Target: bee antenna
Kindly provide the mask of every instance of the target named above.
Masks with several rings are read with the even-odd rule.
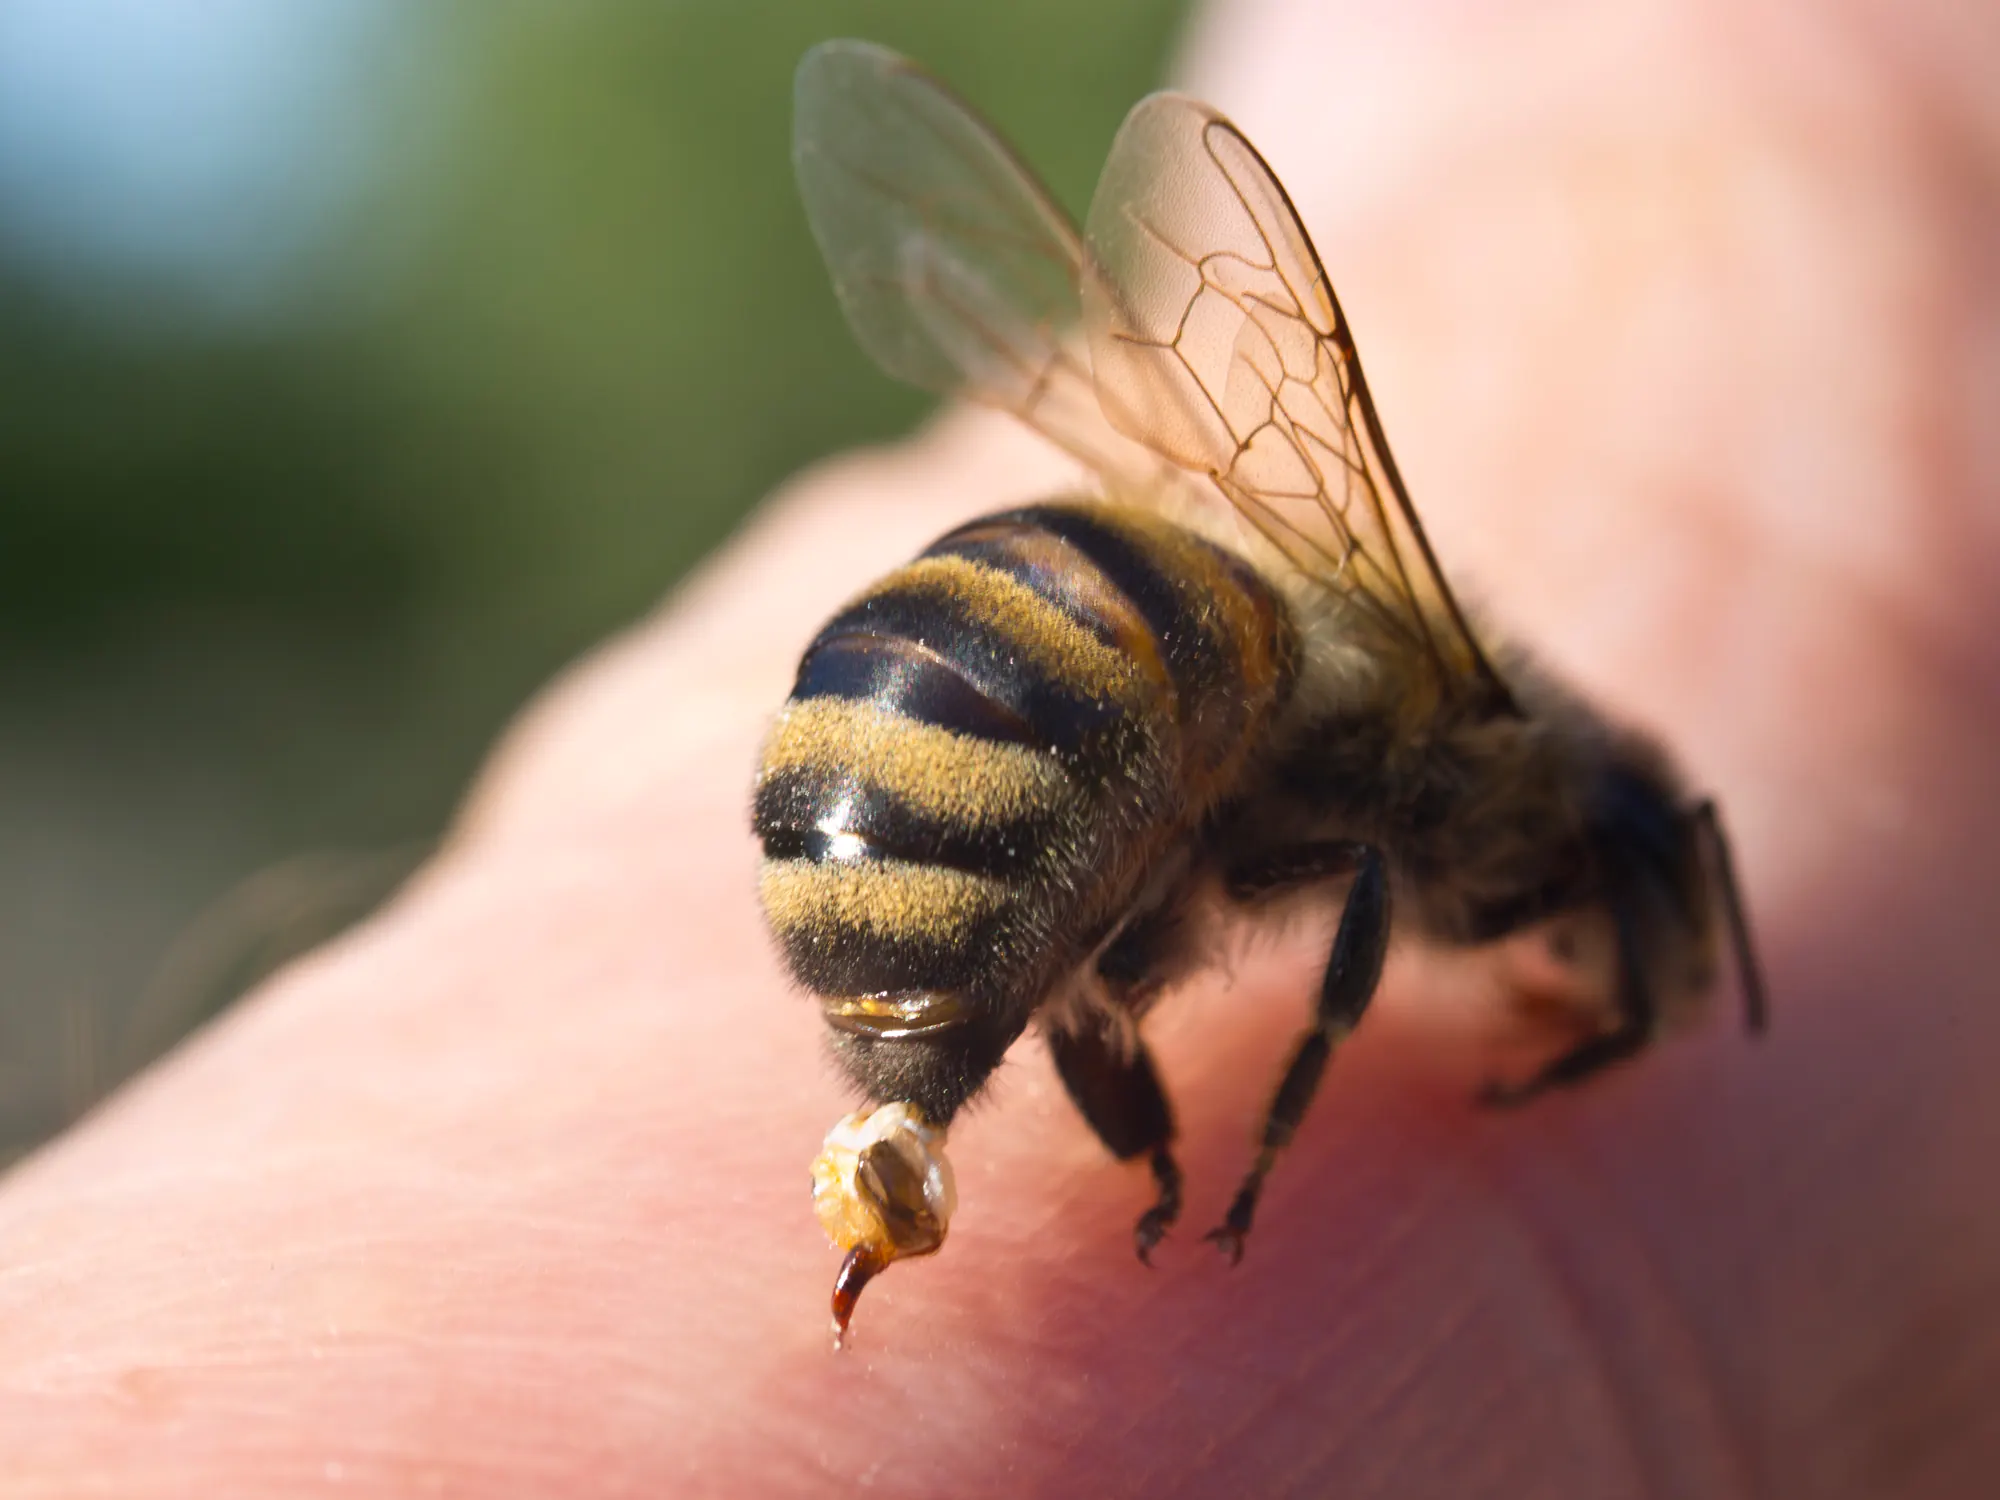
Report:
[[[1719,812],[1714,800],[1704,800],[1693,811],[1719,891],[1720,904],[1730,932],[1742,984],[1746,1030],[1752,1034],[1764,1033],[1768,1022],[1768,997],[1761,967],[1757,957],[1728,839],[1722,826]]]

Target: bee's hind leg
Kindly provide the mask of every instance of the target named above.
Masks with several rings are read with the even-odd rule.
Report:
[[[1254,1163],[1243,1180],[1221,1224],[1205,1237],[1239,1262],[1264,1181],[1279,1155],[1290,1143],[1315,1094],[1334,1047],[1359,1023],[1379,984],[1390,933],[1391,907],[1387,870],[1380,852],[1372,846],[1350,843],[1306,845],[1235,873],[1229,882],[1233,894],[1249,897],[1351,870],[1354,875],[1322,982],[1312,1026],[1301,1038],[1268,1109]]]
[[[1182,1204],[1182,1173],[1170,1150],[1174,1131],[1173,1115],[1149,1052],[1135,1034],[1122,1035],[1107,1017],[1105,1025],[1085,1024],[1049,1031],[1048,1042],[1057,1070],[1069,1094],[1098,1138],[1121,1161],[1147,1157],[1156,1185],[1156,1201],[1135,1224],[1134,1243],[1140,1259],[1150,1265],[1150,1254],[1180,1215]]]

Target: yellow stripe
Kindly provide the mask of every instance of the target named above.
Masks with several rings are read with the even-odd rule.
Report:
[[[861,596],[857,603],[888,595],[929,595],[958,602],[998,640],[1019,649],[1041,672],[1078,695],[1113,700],[1129,712],[1141,711],[1157,697],[1161,685],[1147,681],[1132,658],[1105,644],[1051,602],[1009,575],[961,557],[941,556],[920,559],[895,571]]]
[[[941,942],[969,940],[978,926],[1008,900],[1011,887],[998,879],[945,868],[894,861],[816,864],[801,860],[765,860],[760,873],[761,896],[770,924],[781,937],[796,933],[848,931],[895,937],[923,936]]]
[[[762,776],[803,768],[832,772],[855,770],[872,786],[894,794],[920,814],[961,827],[988,828],[1018,822],[1035,815],[1057,815],[1078,804],[1079,792],[1052,756],[1026,747],[981,740],[896,715],[868,701],[819,698],[789,704],[777,719],[763,752]]]
[[[954,535],[957,541],[988,544],[1003,553],[1010,561],[1039,570],[1067,596],[1067,601],[1111,631],[1113,648],[1124,655],[1171,700],[1179,692],[1149,623],[1088,555],[1055,533],[1010,520],[969,526]]]

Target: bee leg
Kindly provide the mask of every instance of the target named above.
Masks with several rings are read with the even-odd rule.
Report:
[[[1478,1102],[1489,1107],[1518,1107],[1552,1088],[1573,1086],[1642,1051],[1652,1040],[1655,1017],[1653,1001],[1639,957],[1633,922],[1624,906],[1613,904],[1619,965],[1618,1018],[1612,1029],[1586,1039],[1552,1060],[1524,1083],[1488,1082],[1478,1096]]]
[[[1220,1226],[1206,1236],[1235,1262],[1239,1262],[1265,1179],[1281,1151],[1289,1145],[1314,1096],[1334,1048],[1358,1024],[1378,986],[1390,934],[1391,904],[1386,868],[1380,852],[1369,845],[1345,845],[1346,865],[1355,871],[1323,980],[1312,1027],[1300,1040],[1266,1114],[1257,1157],[1242,1182]]]
[[[1138,1220],[1133,1234],[1140,1261],[1150,1264],[1150,1254],[1180,1215],[1182,1204],[1182,1173],[1170,1150],[1174,1129],[1172,1113],[1151,1058],[1141,1040],[1116,1034],[1113,1027],[1086,1025],[1075,1030],[1052,1030],[1047,1037],[1059,1076],[1091,1129],[1121,1162],[1147,1156],[1156,1185],[1156,1202]]]
[[[1768,1011],[1767,993],[1751,934],[1730,847],[1715,801],[1703,800],[1689,813],[1700,833],[1738,963],[1746,1029],[1754,1035],[1766,1030]]]

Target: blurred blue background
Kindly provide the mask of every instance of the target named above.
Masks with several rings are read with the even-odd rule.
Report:
[[[921,403],[868,370],[841,324],[792,190],[788,158],[790,70],[825,35],[869,35],[928,61],[997,120],[1078,208],[1124,108],[1161,77],[1183,9],[1178,0],[1015,0],[1004,6],[814,0],[456,0],[8,0],[0,6],[0,1160],[29,1147],[238,991],[262,966],[366,908],[439,832],[492,736],[565,660],[648,608],[775,483],[816,454],[908,427]]]

